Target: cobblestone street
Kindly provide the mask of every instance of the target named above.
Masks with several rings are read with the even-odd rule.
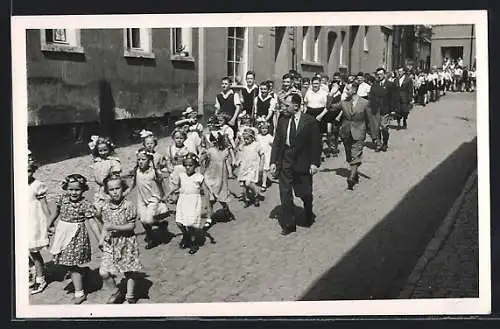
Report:
[[[432,246],[428,250],[434,253],[422,270],[409,297],[414,298],[431,298],[464,297],[475,298],[479,297],[479,257],[478,234],[478,196],[477,171],[471,175],[469,184],[464,191],[464,195],[459,199],[457,211],[450,219],[450,228],[443,231],[443,237],[436,236],[434,241],[442,240],[438,250],[431,250]]]
[[[360,169],[360,183],[351,191],[346,190],[347,167],[343,150],[337,158],[326,159],[314,179],[314,210],[317,222],[310,228],[298,227],[297,232],[285,237],[280,235],[280,229],[274,216],[279,204],[278,188],[276,183],[265,193],[265,199],[258,208],[245,208],[235,199],[229,205],[236,217],[236,221],[215,224],[209,232],[217,242],[212,245],[208,240],[196,255],[191,255],[177,247],[180,232],[171,218],[169,228],[171,234],[165,243],[151,250],[144,249],[142,226],[138,223],[136,230],[141,250],[141,257],[147,276],[138,287],[142,293],[139,303],[323,300],[397,298],[412,270],[461,191],[467,179],[476,167],[476,93],[447,93],[439,102],[415,107],[410,113],[407,130],[392,130],[387,153],[377,153],[366,147],[364,153],[364,161]],[[66,174],[78,172],[90,178],[90,155],[42,166],[34,175],[49,186],[49,202],[52,210],[55,196],[61,192],[60,182]],[[30,296],[31,304],[70,304],[72,281],[53,271],[47,289],[41,294]],[[88,303],[105,303],[110,293],[98,286],[99,250],[93,244],[93,259],[87,279]],[[454,253],[467,257],[465,251],[471,245],[477,245],[477,231],[469,232],[467,242],[463,245],[460,235],[451,235],[447,243],[458,246]],[[126,172],[134,167],[137,144],[116,150]],[[436,271],[441,271],[441,267],[448,267],[450,279],[464,268],[453,260],[436,258]],[[470,289],[477,289],[478,281],[477,275],[462,283],[468,286],[444,297],[464,297]],[[464,225],[477,226],[477,210],[459,221]],[[170,140],[160,139],[158,150],[163,153]],[[231,192],[240,193],[237,181],[230,181]],[[445,284],[437,282],[430,283],[423,280],[418,284],[422,286]],[[477,203],[477,190],[466,201]],[[44,253],[48,268],[52,270],[50,255]],[[92,188],[85,196],[91,200]],[[302,210],[300,201],[295,204]],[[135,194],[130,198],[135,202]]]

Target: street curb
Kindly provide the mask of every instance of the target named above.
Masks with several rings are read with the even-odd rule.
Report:
[[[477,167],[469,176],[461,193],[450,209],[442,223],[431,241],[430,241],[422,255],[408,278],[403,290],[402,290],[398,298],[407,299],[411,298],[417,283],[422,276],[428,264],[437,254],[448,237],[451,232],[464,202],[465,197],[472,189],[477,180]]]

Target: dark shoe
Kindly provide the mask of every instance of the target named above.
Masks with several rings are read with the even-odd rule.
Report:
[[[294,232],[296,232],[296,227],[294,226],[290,227],[286,227],[282,228],[282,230],[280,234],[284,236],[288,235]]]
[[[190,244],[187,238],[185,237],[183,237],[179,244],[179,248],[182,249],[186,249],[189,245]]]
[[[47,286],[47,282],[45,281],[44,281],[40,283],[36,283],[31,287],[30,294],[32,295],[40,293],[44,291]]]
[[[386,152],[388,149],[388,145],[386,144],[381,147],[381,151]]]
[[[189,251],[188,253],[192,255],[196,253],[197,251],[198,253],[199,247],[200,246],[194,245],[196,246],[192,246]]]
[[[402,128],[402,129],[406,130],[404,129],[407,129],[407,124],[408,123],[404,122]]]
[[[260,205],[260,202],[258,197],[256,197],[254,202],[254,206],[257,207],[261,206]]]
[[[347,185],[348,185],[347,189],[349,190],[353,190],[354,184],[355,186],[355,181],[353,179],[349,178],[347,178]]]
[[[310,227],[315,223],[315,219],[314,219],[313,215],[309,215],[311,216],[306,216],[305,221],[305,225],[306,227]]]

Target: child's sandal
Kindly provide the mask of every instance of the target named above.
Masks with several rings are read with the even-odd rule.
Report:
[[[198,246],[195,246],[191,247],[191,248],[188,253],[192,255],[193,255],[198,252],[199,248]]]
[[[128,304],[136,304],[138,300],[138,298],[126,298],[127,305]]]

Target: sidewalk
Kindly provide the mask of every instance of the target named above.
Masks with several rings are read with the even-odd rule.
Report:
[[[431,241],[409,277],[407,283],[400,296],[402,298],[441,298],[452,297],[457,298],[462,297],[475,298],[479,297],[479,284],[478,217],[478,197],[477,168],[469,178],[462,193],[458,198],[440,227]]]

